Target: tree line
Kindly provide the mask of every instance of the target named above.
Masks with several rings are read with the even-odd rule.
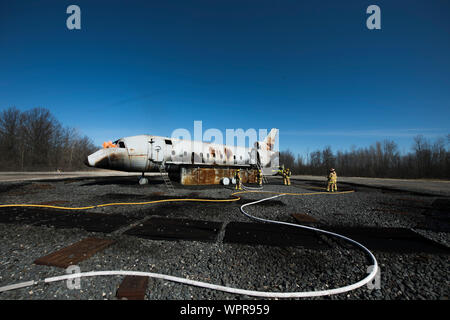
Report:
[[[64,127],[46,108],[34,108],[23,112],[14,107],[10,107],[0,113],[0,171],[7,171],[12,170],[25,171],[46,170],[44,171],[85,169],[84,160],[86,156],[98,149],[88,137],[80,134],[76,128]]]
[[[427,178],[450,179],[450,134],[445,137],[438,138],[433,141],[428,140],[421,135],[414,137],[410,152],[406,154],[400,154],[397,144],[393,141],[387,140],[375,143],[368,147],[354,148],[350,151],[340,151],[334,152],[330,146],[304,155],[295,156],[290,150],[280,151],[280,163],[291,170],[293,174],[314,175],[326,175],[331,167],[335,168],[339,176],[350,176],[392,178]],[[22,112],[13,106],[0,112],[0,171],[33,171],[42,170],[49,171],[86,169],[84,162],[85,157],[98,149],[89,137],[81,135],[76,128],[64,127],[46,108],[35,108]]]
[[[433,141],[425,138],[421,135],[414,137],[411,149],[407,154],[400,154],[397,144],[393,141],[387,140],[375,143],[368,147],[354,148],[350,151],[341,151],[333,152],[329,145],[322,150],[317,150],[308,154],[295,156],[290,150],[280,152],[280,163],[291,169],[294,174],[311,175],[327,175],[330,168],[335,168],[339,176],[377,177],[382,178],[410,178],[414,179],[425,178],[450,179],[450,152],[448,147],[450,143],[450,134],[445,137],[438,138]]]

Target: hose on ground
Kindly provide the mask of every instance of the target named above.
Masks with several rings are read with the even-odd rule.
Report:
[[[353,290],[365,285],[374,279],[378,271],[378,264],[373,254],[365,247],[361,244],[347,237],[331,232],[307,226],[277,221],[255,217],[247,213],[244,209],[245,207],[282,196],[289,195],[298,195],[329,194],[325,192],[307,193],[282,193],[267,191],[242,191],[231,194],[236,198],[226,200],[231,201],[236,201],[240,199],[236,194],[245,193],[271,193],[276,195],[242,205],[239,210],[246,216],[252,219],[268,223],[272,223],[297,227],[312,230],[340,238],[350,242],[363,249],[371,257],[373,264],[372,271],[363,279],[353,284],[333,289],[301,292],[275,292],[261,291],[242,289],[219,285],[173,276],[158,273],[120,270],[116,271],[96,271],[70,274],[53,277],[45,278],[43,282],[48,283],[67,280],[84,277],[101,276],[126,275],[133,276],[145,276],[199,287],[231,293],[266,298],[296,298],[313,297],[343,293]],[[0,287],[0,292],[31,286],[42,282],[42,281],[29,281],[21,283]],[[191,199],[167,199],[162,201],[147,202],[145,204],[159,202],[164,202],[168,200],[179,201],[194,201]],[[349,193],[347,192],[337,192],[333,194]],[[120,205],[116,203],[108,205]],[[196,199],[197,201],[202,200],[206,199]],[[144,203],[132,203],[135,204],[142,204]],[[218,200],[211,200],[216,202]],[[84,209],[89,207],[82,207]]]

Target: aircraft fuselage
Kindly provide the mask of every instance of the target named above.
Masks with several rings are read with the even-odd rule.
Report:
[[[271,167],[278,167],[278,152],[273,150],[273,142],[277,131],[271,134],[264,141],[258,142],[251,148],[210,143],[149,135],[141,135],[121,138],[109,147],[103,148],[88,156],[85,162],[87,166],[100,168],[132,172],[152,172],[159,171],[159,165],[174,167],[192,166],[213,167],[253,167],[259,165],[264,170],[263,174],[272,174]]]

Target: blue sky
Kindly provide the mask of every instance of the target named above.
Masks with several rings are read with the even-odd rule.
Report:
[[[422,134],[430,139],[450,133],[450,2],[446,0],[418,1],[209,1],[48,1],[0,1],[0,110],[12,106],[25,110],[39,106],[47,108],[65,125],[77,128],[99,145],[104,141],[137,134],[170,135],[177,127],[193,130],[194,120],[202,120],[204,129],[271,128],[280,128],[280,148],[302,153],[330,145],[334,151],[366,146],[374,142],[389,139],[396,141],[401,151],[409,151],[413,135]],[[376,3],[381,9],[381,30],[367,30],[366,25],[366,7]],[[68,30],[66,26],[66,7],[76,3],[81,9],[81,30]]]

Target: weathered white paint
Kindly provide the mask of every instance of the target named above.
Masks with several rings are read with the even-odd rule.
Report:
[[[159,171],[158,166],[163,163],[166,165],[179,166],[195,165],[208,166],[245,167],[255,166],[258,158],[265,175],[276,174],[271,170],[278,167],[278,151],[273,150],[276,137],[279,129],[272,129],[266,139],[257,143],[251,148],[210,143],[149,135],[141,135],[122,138],[114,142],[117,147],[101,149],[87,157],[86,164],[93,167],[133,172],[144,172]]]

